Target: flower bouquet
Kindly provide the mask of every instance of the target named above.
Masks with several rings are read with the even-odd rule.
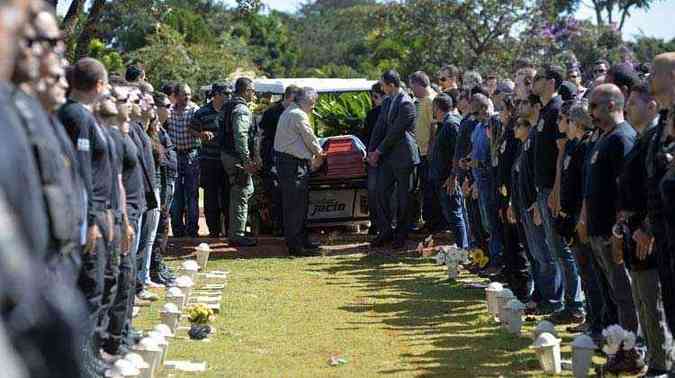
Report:
[[[643,374],[647,367],[641,354],[637,351],[636,344],[636,335],[632,332],[625,330],[620,325],[613,325],[603,330],[603,335],[607,344],[602,349],[608,356],[607,363],[603,366],[603,370],[614,375],[618,376],[622,374],[635,375]]]
[[[208,324],[211,320],[214,314],[210,308],[203,304],[197,304],[190,307],[188,311],[188,318],[191,323],[191,327],[188,333],[191,339],[200,340],[207,338],[212,330]]]

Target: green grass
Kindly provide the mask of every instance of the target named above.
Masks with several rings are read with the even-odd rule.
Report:
[[[203,377],[329,377],[412,376],[487,377],[543,376],[533,352],[529,348],[532,323],[527,323],[522,336],[510,336],[487,316],[482,290],[461,288],[459,284],[448,282],[444,267],[436,266],[431,259],[411,257],[371,257],[360,254],[302,259],[269,258],[253,259],[222,259],[209,262],[209,270],[229,270],[230,277],[223,295],[222,311],[213,324],[217,331],[208,343],[175,339],[170,346],[169,359],[207,361],[209,369]],[[159,303],[143,311],[137,323],[141,329],[157,323]],[[335,367],[328,366],[330,355],[344,357],[348,363]],[[563,347],[563,359],[570,358],[570,347]],[[563,334],[566,346],[571,341],[568,335]],[[476,280],[465,274],[461,280]],[[171,373],[174,377],[189,376]]]

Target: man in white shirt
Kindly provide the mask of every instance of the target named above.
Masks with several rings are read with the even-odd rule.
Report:
[[[274,141],[275,162],[279,177],[282,195],[283,225],[286,240],[290,256],[309,256],[314,253],[310,252],[319,248],[318,244],[313,244],[308,240],[305,229],[308,207],[310,164],[311,160],[317,156],[323,158],[324,153],[318,140],[313,131],[309,118],[318,98],[318,93],[313,88],[305,87],[296,95],[295,100],[283,113],[280,117]]]

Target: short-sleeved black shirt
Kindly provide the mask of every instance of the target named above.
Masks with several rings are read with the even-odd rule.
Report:
[[[583,200],[583,191],[584,185],[583,180],[584,162],[586,157],[588,145],[584,139],[574,139],[568,141],[565,146],[562,162],[560,189],[560,197],[561,211],[568,217],[575,219],[579,216]]]
[[[107,151],[108,147],[104,135],[92,113],[84,105],[69,99],[66,104],[61,107],[58,113],[59,119],[66,129],[76,150],[80,171],[87,194],[87,218],[89,226],[94,223],[96,213],[109,208],[110,188],[109,180],[105,178],[110,176],[109,160]]]
[[[627,122],[623,122],[607,133],[601,136],[591,152],[587,177],[588,183],[584,194],[587,208],[587,227],[589,236],[601,236],[606,237],[611,234],[612,226],[616,223],[618,192],[617,180],[623,169],[625,157],[633,147],[636,139],[636,132]]]
[[[122,179],[126,194],[126,208],[128,216],[131,220],[137,220],[145,210],[146,203],[145,198],[145,189],[142,168],[139,162],[139,153],[135,143],[131,138],[129,134],[125,134],[118,131],[117,139],[121,141],[120,149],[122,164]]]
[[[222,111],[218,111],[213,107],[213,102],[209,102],[209,103],[197,110],[194,114],[189,128],[199,132],[210,132],[217,136],[219,127],[219,119],[222,115]],[[200,159],[216,160],[220,160],[220,149],[217,137],[209,141],[202,141],[199,154]]]
[[[561,96],[554,96],[541,111],[537,125],[535,126],[536,134],[534,143],[535,175],[535,183],[538,189],[549,189],[554,186],[558,153],[557,141],[565,137],[558,129],[558,118],[562,103]]]

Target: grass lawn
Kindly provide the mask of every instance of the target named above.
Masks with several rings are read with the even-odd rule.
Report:
[[[213,324],[217,331],[208,343],[175,339],[170,346],[169,359],[207,361],[209,370],[203,377],[367,377],[379,375],[405,376],[486,377],[543,376],[533,351],[529,349],[532,323],[527,323],[521,338],[509,335],[488,318],[482,290],[462,288],[459,283],[449,283],[444,267],[435,265],[432,259],[413,256],[370,256],[359,253],[302,259],[274,258],[236,258],[219,254],[209,262],[209,270],[225,270],[231,273],[223,297],[221,312]],[[137,323],[141,329],[159,322],[158,310],[160,303],[144,310]],[[344,358],[347,364],[332,367],[327,363],[332,355]],[[571,358],[570,347],[564,346],[562,359]],[[476,281],[475,277],[463,274],[461,281]],[[564,345],[570,345],[570,336],[563,333]],[[189,376],[174,373],[165,376]]]

